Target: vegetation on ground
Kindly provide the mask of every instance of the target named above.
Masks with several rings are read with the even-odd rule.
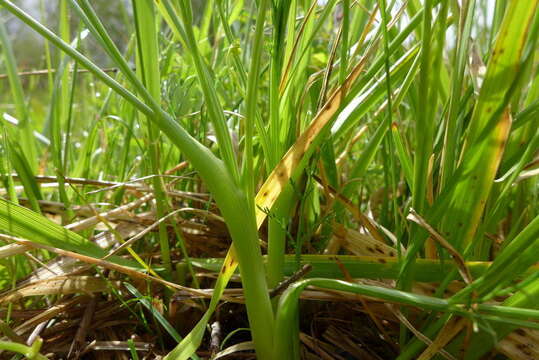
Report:
[[[57,21],[51,23],[41,0],[41,17],[18,1],[0,0],[1,98],[0,102],[0,358],[238,359],[535,359],[539,358],[539,66],[539,0],[388,1],[384,0],[119,0],[117,18],[105,17],[90,0],[57,0]],[[44,40],[42,70],[21,67],[23,54],[14,51],[12,23],[27,27]]]

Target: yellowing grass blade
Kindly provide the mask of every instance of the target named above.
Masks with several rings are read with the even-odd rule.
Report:
[[[328,125],[339,109],[343,98],[350,86],[357,78],[363,69],[368,56],[365,56],[360,63],[358,63],[346,80],[331,96],[326,103],[318,113],[307,129],[303,132],[294,144],[287,152],[268,177],[260,189],[256,197],[255,202],[257,206],[256,212],[257,223],[259,227],[263,222],[267,214],[266,210],[270,209],[288,182],[292,177],[294,171],[301,167],[300,163],[308,158],[320,140],[319,136],[324,128]]]
[[[0,298],[0,304],[13,303],[25,297],[32,296],[54,295],[61,294],[87,293],[87,294],[106,291],[108,289],[109,283],[104,279],[98,278],[91,276],[60,276],[54,278],[40,281],[29,284],[21,288],[9,292]],[[112,282],[111,285],[120,286],[120,282]]]
[[[164,280],[161,278],[150,275],[133,268],[90,256],[82,255],[76,252],[65,250],[19,238],[12,236],[0,234],[0,240],[11,241],[21,245],[31,247],[37,249],[42,249],[62,256],[66,256],[80,261],[89,264],[120,272],[133,278],[157,282],[170,288],[187,292],[199,296],[206,297],[209,295],[205,292],[197,289],[190,288]]]
[[[455,317],[450,320],[438,334],[436,338],[424,351],[417,360],[429,360],[441,351],[444,346],[456,336],[466,325],[468,320],[463,318],[459,318]],[[450,359],[455,359],[452,355]]]
[[[460,251],[473,240],[489,195],[507,140],[511,123],[511,116],[507,105],[512,92],[512,86],[519,73],[522,52],[527,38],[528,31],[538,3],[538,0],[526,1],[515,0],[510,2],[496,40],[487,70],[471,120],[466,145],[457,174],[459,175],[459,180],[452,192],[448,212],[451,216],[447,217],[443,227],[444,235]],[[475,248],[480,252],[486,250],[479,246]]]

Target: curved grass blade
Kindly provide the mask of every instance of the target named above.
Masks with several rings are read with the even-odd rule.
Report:
[[[510,309],[498,306],[482,304],[478,305],[476,313],[470,312],[464,307],[439,298],[420,295],[393,289],[367,285],[351,283],[339,280],[314,278],[297,282],[287,289],[281,298],[276,318],[274,359],[299,359],[299,297],[302,291],[308,286],[315,286],[321,288],[348,292],[376,298],[392,303],[417,307],[425,310],[450,313],[469,318],[474,318],[494,314],[499,316],[497,321],[506,322],[517,321],[521,319],[534,320],[539,318],[539,311],[522,308],[514,308]],[[531,327],[538,327],[534,322],[530,321],[525,323]]]
[[[47,360],[48,358],[40,353],[39,352],[41,346],[43,341],[38,337],[32,344],[31,346],[26,346],[26,345],[14,342],[0,341],[0,349],[20,354],[15,357],[25,356],[27,359],[38,360]]]
[[[184,40],[190,55],[194,63],[197,74],[204,96],[213,125],[214,125],[220,152],[229,171],[235,181],[240,179],[238,166],[234,149],[222,107],[219,101],[210,70],[200,52],[193,30],[193,16],[190,1],[179,0],[180,15],[183,22],[183,33],[185,36]],[[170,7],[169,0],[162,0],[164,5]]]
[[[32,242],[54,247],[60,249],[74,252],[98,259],[107,255],[107,252],[88,240],[77,234],[28,209],[13,203],[0,197],[0,229],[4,232],[8,234],[26,239],[31,239]],[[134,268],[139,268],[130,261],[126,260],[119,257],[113,256],[109,261]]]
[[[507,335],[517,329],[525,326],[515,321],[514,323],[500,323],[496,322],[486,323],[488,327],[488,331],[482,331],[473,334],[469,341],[469,345],[463,357],[466,360],[475,360],[480,359],[495,346],[498,341],[502,339]],[[537,309],[539,305],[537,301],[539,297],[539,280],[535,280],[507,299],[503,302],[502,306],[498,306],[500,312],[507,311],[514,311],[518,307],[530,307],[529,311],[534,311],[531,309]],[[446,348],[454,354],[459,354],[465,334],[461,334]]]

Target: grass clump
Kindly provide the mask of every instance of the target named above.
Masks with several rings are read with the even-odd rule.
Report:
[[[133,0],[119,4],[120,18],[108,18],[89,0],[60,0],[57,24],[35,19],[28,10],[8,0],[0,0],[2,63],[6,76],[0,125],[0,235],[2,331],[7,341],[0,348],[36,357],[133,357],[176,359],[247,356],[260,359],[359,358],[429,359],[434,357],[477,359],[492,355],[514,359],[533,357],[539,314],[537,307],[539,236],[537,165],[539,138],[537,119],[539,88],[536,46],[539,28],[538,1],[335,1]],[[24,72],[8,31],[11,23],[31,28],[46,44],[42,71]],[[121,27],[122,35],[109,31]]]

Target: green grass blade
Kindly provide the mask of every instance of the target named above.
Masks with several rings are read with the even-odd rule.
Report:
[[[2,49],[3,57],[14,102],[16,115],[19,121],[18,127],[20,130],[17,136],[27,162],[32,172],[37,171],[37,154],[32,125],[33,126],[24,96],[22,85],[17,68],[14,53],[5,28],[3,21],[0,25],[0,44]]]
[[[132,285],[128,283],[124,283],[124,285],[131,294],[136,297],[136,298],[143,306],[147,308],[150,312],[157,320],[175,341],[180,342],[182,338],[178,332],[174,328],[155,307],[151,303],[147,298],[143,295]],[[192,358],[197,358],[196,356]]]
[[[413,161],[414,169],[412,202],[412,206],[421,214],[426,206],[428,175],[428,163],[431,155],[434,138],[434,120],[429,118],[430,110],[430,105],[428,101],[431,92],[436,90],[431,89],[430,73],[431,63],[431,27],[433,0],[426,0],[423,11],[423,17],[421,47],[421,59],[419,79],[419,96],[424,99],[428,99],[424,103],[424,108],[419,112],[416,125],[415,144],[415,152]]]
[[[238,167],[230,134],[227,126],[222,107],[217,97],[217,93],[213,84],[214,83],[208,67],[199,50],[193,30],[193,16],[190,1],[184,0],[180,0],[179,5],[181,10],[180,15],[183,22],[183,28],[186,37],[184,40],[188,48],[189,53],[195,65],[199,82],[201,86],[211,119],[214,126],[219,146],[220,152],[226,165],[232,176],[237,181],[240,179]],[[165,6],[169,0],[163,0]],[[169,15],[174,14],[169,11]]]
[[[397,123],[394,122],[392,125],[391,130],[396,149],[397,154],[401,164],[405,179],[409,187],[413,190],[413,171],[412,162],[409,154],[404,145],[401,134],[398,127]]]
[[[466,295],[474,291],[479,295],[486,295],[488,298],[488,293],[501,288],[509,284],[513,279],[521,274],[526,269],[537,262],[537,255],[539,252],[539,215],[507,246],[503,249],[493,262],[492,266],[482,277],[478,279],[471,285],[466,288],[459,294],[455,294],[455,299],[461,299]]]
[[[487,71],[469,127],[469,134],[466,140],[467,144],[463,154],[460,170],[462,175],[455,188],[450,202],[453,216],[447,219],[443,227],[444,234],[457,249],[462,249],[472,241],[489,194],[504,149],[504,145],[507,139],[511,121],[509,114],[503,114],[512,91],[511,87],[518,74],[521,54],[525,43],[528,29],[539,1],[522,2],[518,1],[512,1],[506,14],[490,60],[488,64]],[[476,249],[483,248],[482,244],[477,244]]]
[[[489,331],[481,331],[477,333],[473,333],[469,341],[469,346],[466,350],[464,360],[474,360],[481,359],[487,353],[492,350],[496,343],[521,326],[520,324],[502,323],[491,322]],[[538,304],[536,300],[539,296],[539,281],[535,280],[508,298],[503,302],[503,306],[509,310],[516,307],[529,307],[537,310]],[[462,334],[446,347],[452,354],[459,354],[464,335]]]
[[[32,209],[37,213],[41,213],[40,207],[38,201],[43,199],[39,186],[35,180],[34,174],[28,161],[20,144],[8,139],[7,143],[9,148],[10,162],[13,167],[19,176],[20,180],[24,187],[27,196],[30,202]]]
[[[161,81],[159,63],[159,47],[157,35],[157,27],[156,14],[152,0],[133,1],[133,5],[137,43],[137,72],[141,78],[141,81],[156,103],[161,103]],[[149,143],[149,161],[152,173],[156,175],[160,174],[159,156],[160,152],[160,148],[158,142],[153,140],[159,138],[159,131],[152,122],[151,119],[147,119],[147,127]],[[159,223],[159,242],[163,264],[169,277],[172,272],[172,268],[168,235],[165,223]],[[160,177],[156,176],[152,180],[156,198],[156,210],[157,218],[162,219],[168,208],[167,203],[168,203]]]
[[[440,191],[445,186],[448,180],[453,175],[454,170],[457,166],[457,141],[459,137],[457,131],[459,127],[458,120],[458,109],[460,102],[462,93],[465,69],[468,55],[469,40],[474,19],[473,15],[475,8],[475,0],[464,2],[459,15],[459,21],[456,42],[456,49],[453,60],[453,69],[451,85],[451,93],[449,107],[445,125],[444,144],[442,155],[442,168],[441,183]]]
[[[193,330],[163,359],[166,360],[185,360],[192,356],[201,344],[208,323],[219,302],[228,282],[233,274],[238,265],[234,263],[233,257],[235,256],[234,252],[229,252],[224,261],[220,267],[219,276],[214,286],[214,293],[210,301],[208,308]]]
[[[245,100],[246,104],[245,116],[244,151],[244,161],[242,165],[242,176],[246,193],[248,194],[250,204],[254,215],[254,202],[255,186],[253,152],[253,144],[254,130],[257,113],[258,99],[259,77],[263,46],[263,35],[266,13],[269,3],[267,0],[261,0],[258,4],[258,10],[252,51],[250,68],[248,76],[247,91]]]
[[[318,255],[302,254],[300,266],[308,264],[313,266],[306,277],[319,277],[344,279],[343,268],[354,278],[377,279],[398,279],[400,263],[396,257],[380,257],[345,255]],[[415,282],[442,282],[447,274],[457,269],[453,262],[442,262],[438,260],[426,259],[417,259],[417,270],[414,277]],[[190,259],[194,267],[218,273],[225,261],[221,258],[202,258],[200,259]],[[488,269],[492,266],[492,262],[469,261],[465,264],[474,279],[485,275]],[[284,255],[282,268],[284,276],[292,276],[297,270],[297,265],[295,255]],[[518,278],[530,276],[539,270],[539,264],[528,267]],[[269,267],[269,257],[264,257],[264,261]]]
[[[274,358],[283,359],[299,359],[299,297],[302,291],[308,286],[314,286],[322,288],[343,291],[378,298],[388,302],[417,307],[425,310],[454,313],[463,316],[469,317],[476,316],[481,318],[481,314],[496,314],[508,322],[528,316],[528,320],[539,319],[539,311],[521,308],[515,308],[508,312],[491,305],[480,305],[477,314],[470,313],[462,307],[450,304],[447,300],[405,292],[388,288],[352,283],[331,279],[321,279],[315,278],[301,281],[294,284],[285,291],[281,298],[277,315],[275,334],[275,349]]]
[[[0,197],[0,229],[11,235],[27,239],[33,242],[81,254],[95,258],[103,258],[107,253],[96,245],[79,235],[26,208],[22,207]],[[132,262],[114,256],[109,258],[110,261],[123,265],[131,267],[135,267]]]

